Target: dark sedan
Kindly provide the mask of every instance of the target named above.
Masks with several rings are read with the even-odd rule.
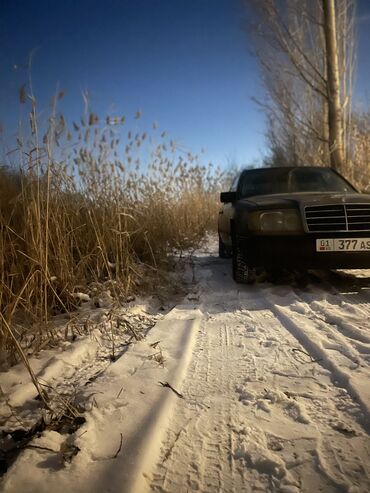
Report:
[[[233,256],[233,276],[236,282],[249,282],[253,280],[256,269],[274,269],[282,267],[292,269],[311,269],[370,268],[370,194],[359,193],[348,181],[331,168],[317,167],[278,167],[245,170],[236,177],[230,191],[221,193],[221,200],[224,204],[219,214],[218,230],[219,234],[219,253],[221,257]]]

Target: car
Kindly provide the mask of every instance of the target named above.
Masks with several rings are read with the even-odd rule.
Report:
[[[332,168],[322,167],[299,166],[295,167],[281,167],[259,168],[244,170],[236,176],[229,191],[221,193],[220,198],[223,206],[219,213],[218,228],[220,257],[232,257],[233,279],[239,283],[252,282],[255,278],[256,271],[285,268],[293,270],[370,268],[370,194],[360,192],[347,180]]]

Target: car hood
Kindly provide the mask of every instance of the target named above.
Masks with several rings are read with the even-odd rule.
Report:
[[[363,203],[370,204],[370,194],[354,193],[328,192],[303,192],[301,193],[290,193],[282,194],[264,195],[249,197],[241,201],[251,203],[254,207],[263,209],[272,208],[298,208],[313,205],[319,205],[355,203]]]

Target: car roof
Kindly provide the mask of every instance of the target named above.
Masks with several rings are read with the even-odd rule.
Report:
[[[332,167],[326,166],[313,166],[309,165],[311,166],[273,166],[269,167],[265,166],[266,167],[252,168],[246,168],[241,171],[241,173],[244,172],[252,171],[267,170],[274,170],[295,169],[324,169],[330,169],[334,171]]]

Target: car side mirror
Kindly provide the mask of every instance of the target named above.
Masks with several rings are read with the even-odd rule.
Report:
[[[235,191],[231,192],[231,191],[227,192],[222,192],[220,195],[220,201],[223,203],[231,203],[236,201],[237,195]]]

